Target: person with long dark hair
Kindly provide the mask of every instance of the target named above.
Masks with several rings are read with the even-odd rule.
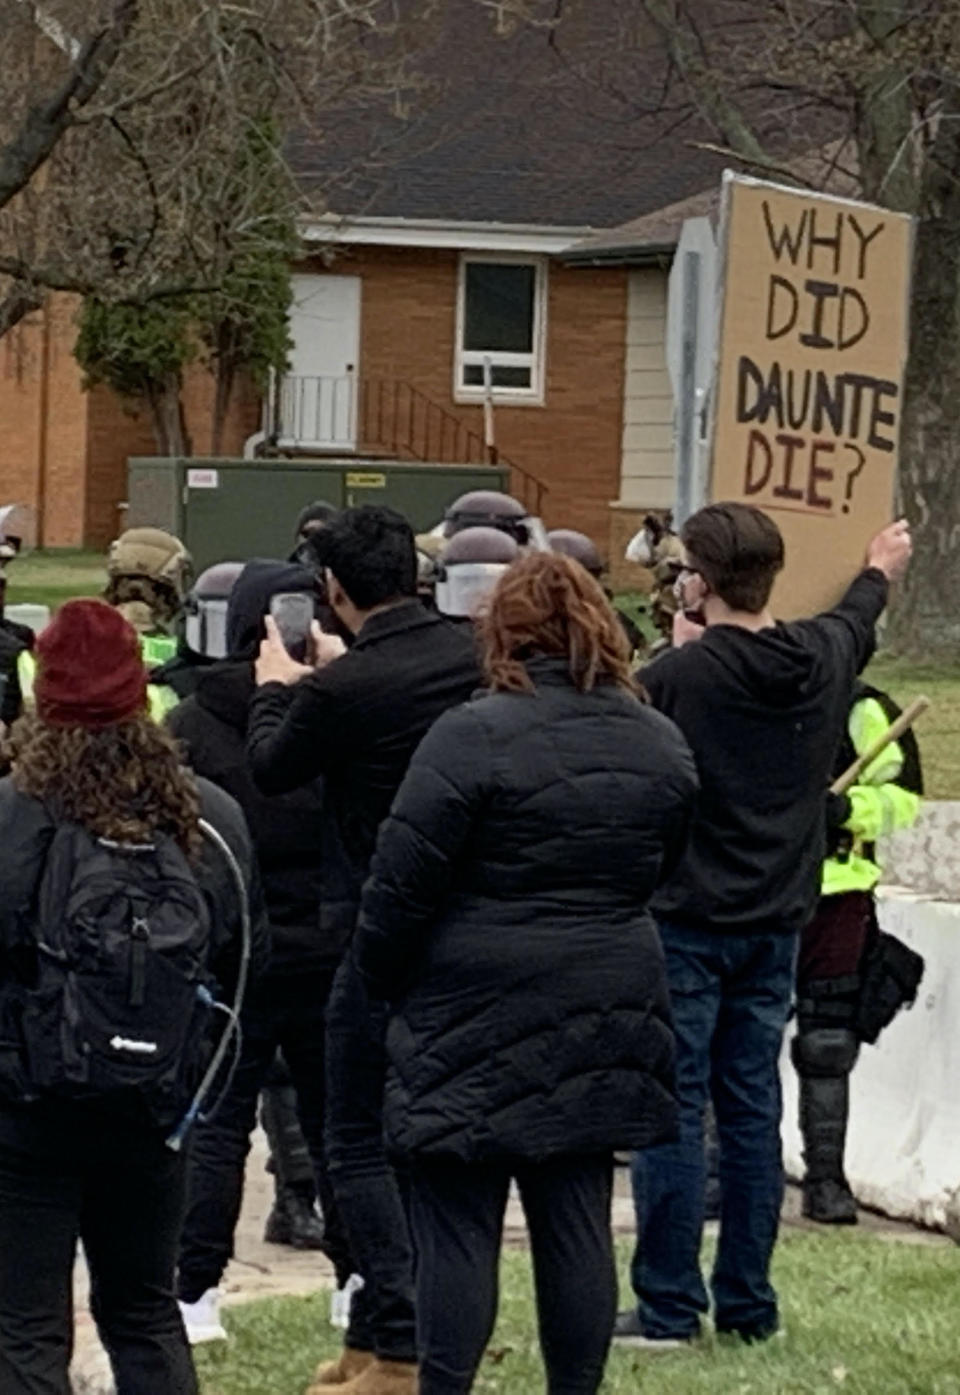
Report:
[[[183,1134],[212,1053],[214,1001],[229,998],[247,957],[241,948],[245,900],[250,907],[248,947],[259,970],[265,947],[249,837],[240,810],[229,797],[183,770],[175,743],[147,714],[147,678],[135,632],[118,612],[100,601],[73,601],[65,605],[37,643],[36,711],[15,724],[6,749],[13,773],[0,782],[0,1386],[5,1395],[68,1395],[72,1334],[71,1285],[77,1240],[82,1240],[90,1272],[92,1311],[113,1369],[117,1395],[195,1395],[197,1383],[174,1292],[174,1272],[184,1196]]]
[[[550,1395],[593,1395],[601,1383],[616,1310],[616,1278],[609,1223],[614,1151],[664,1140],[674,1132],[673,1035],[662,951],[646,902],[682,853],[697,784],[692,758],[677,728],[647,706],[631,681],[626,639],[598,582],[567,556],[531,554],[514,563],[499,581],[481,625],[489,693],[442,716],[420,745],[379,838],[352,952],[372,994],[393,1001],[384,1121],[390,1146],[409,1164],[412,1222],[418,1257],[417,1306],[421,1395],[466,1395],[495,1321],[501,1230],[511,1178],[519,1187],[530,1230],[541,1338]]]

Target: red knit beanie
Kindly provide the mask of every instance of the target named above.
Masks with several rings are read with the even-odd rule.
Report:
[[[102,601],[82,599],[67,602],[37,640],[36,651],[38,669],[34,690],[38,715],[45,723],[100,728],[128,719],[145,710],[147,681],[137,634],[117,610]]]

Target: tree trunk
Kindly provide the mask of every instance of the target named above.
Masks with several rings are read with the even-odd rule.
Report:
[[[215,395],[214,400],[211,439],[211,455],[220,456],[223,450],[223,439],[227,417],[232,400],[236,377],[234,369],[225,359],[218,357],[215,366]]]
[[[918,226],[913,292],[911,346],[901,456],[900,483],[902,506],[914,529],[915,551],[910,569],[892,610],[889,643],[900,652],[925,655],[933,651],[960,653],[960,434],[960,133],[954,110],[940,128],[933,157],[928,161],[923,203],[924,215]]]
[[[158,453],[162,456],[183,458],[192,455],[192,446],[187,429],[181,394],[182,383],[178,374],[170,374],[148,394],[148,398]]]

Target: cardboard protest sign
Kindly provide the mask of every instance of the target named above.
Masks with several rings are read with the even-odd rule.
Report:
[[[912,234],[911,218],[863,203],[774,185],[727,173],[724,177],[723,223],[721,233],[723,290],[714,406],[710,498],[752,503],[775,517],[787,542],[787,568],[776,589],[774,610],[781,619],[811,614],[834,605],[862,561],[866,544],[892,517],[907,346]]]

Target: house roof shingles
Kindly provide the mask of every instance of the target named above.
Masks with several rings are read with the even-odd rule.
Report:
[[[689,218],[705,216],[717,221],[721,200],[721,184],[715,180],[711,186],[677,202],[626,222],[611,230],[601,231],[578,242],[565,255],[565,259],[577,263],[610,263],[650,260],[669,254],[679,241],[684,222]],[[781,172],[771,172],[768,177],[781,183],[789,181],[840,196],[858,197],[861,192],[855,169],[851,168],[851,154],[836,143],[831,143],[820,150],[789,161]]]
[[[653,45],[644,50],[616,49],[621,0],[591,0],[564,23],[552,43],[549,29],[525,28],[504,39],[495,34],[488,15],[474,0],[447,0],[434,41],[415,56],[423,86],[406,119],[399,118],[385,101],[377,106],[362,102],[325,113],[322,134],[303,134],[292,143],[292,160],[303,187],[329,211],[338,215],[603,228],[674,203],[718,180],[724,160],[693,145],[708,134],[691,115],[658,109],[664,61]]]

